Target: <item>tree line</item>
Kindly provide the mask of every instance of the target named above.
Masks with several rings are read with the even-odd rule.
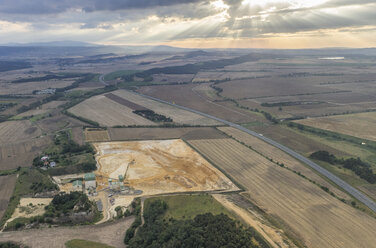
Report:
[[[376,174],[374,174],[372,169],[370,165],[359,158],[347,158],[349,159],[338,158],[334,155],[326,151],[318,151],[311,154],[310,157],[311,158],[327,162],[331,164],[339,164],[343,166],[343,167],[352,171],[361,178],[372,184],[376,184]]]

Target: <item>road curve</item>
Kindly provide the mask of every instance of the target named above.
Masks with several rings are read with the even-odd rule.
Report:
[[[104,84],[105,86],[109,86],[109,84],[105,82],[104,78],[106,74],[103,74],[99,76],[99,79],[100,83]]]
[[[211,119],[218,121],[227,125],[245,132],[266,142],[274,146],[287,153],[298,160],[304,163],[322,175],[326,177],[355,198],[364,204],[376,213],[376,203],[371,199],[364,194],[347,183],[332,173],[310,160],[300,154],[285,146],[273,140],[237,124],[228,121],[193,109],[175,104],[153,97],[136,92],[132,92],[141,96],[182,109],[188,111],[192,112]]]

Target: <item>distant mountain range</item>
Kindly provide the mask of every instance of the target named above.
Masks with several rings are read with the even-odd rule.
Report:
[[[13,43],[1,44],[0,46],[20,47],[94,47],[101,46],[91,43],[75,41],[53,41],[51,42],[43,42],[23,43]]]
[[[142,53],[157,52],[170,53],[174,55],[169,59],[173,59],[182,57],[186,58],[200,56],[206,56],[208,52],[217,52],[224,51],[228,52],[232,51],[241,54],[256,53],[290,55],[315,56],[347,56],[351,55],[372,56],[376,56],[376,48],[360,48],[356,49],[350,48],[334,48],[312,49],[233,49],[199,49],[182,48],[163,45],[153,46],[146,46],[142,45],[138,46],[117,46],[103,45],[85,42],[75,41],[54,41],[50,42],[16,43],[0,44],[0,57],[15,57],[19,56],[26,57],[44,56],[57,57],[82,56],[90,56],[107,53],[113,53],[121,55],[141,54]],[[184,55],[177,55],[173,53],[188,53]]]

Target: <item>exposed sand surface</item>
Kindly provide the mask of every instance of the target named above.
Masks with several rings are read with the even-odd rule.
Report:
[[[225,191],[238,189],[229,179],[192,149],[181,140],[178,139],[174,140],[133,141],[125,142],[115,142],[93,143],[98,152],[97,157],[99,168],[96,172],[99,190],[107,185],[108,177],[117,182],[119,174],[125,177],[124,185],[143,191],[143,195],[148,195],[164,193],[200,191]]]

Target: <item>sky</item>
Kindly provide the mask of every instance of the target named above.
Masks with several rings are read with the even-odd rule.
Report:
[[[211,1],[189,0],[0,0],[0,44],[17,43],[42,42],[70,40],[109,45],[169,45],[181,47],[208,48],[281,48],[286,49],[305,48],[340,47],[376,47],[376,0],[217,0]]]

